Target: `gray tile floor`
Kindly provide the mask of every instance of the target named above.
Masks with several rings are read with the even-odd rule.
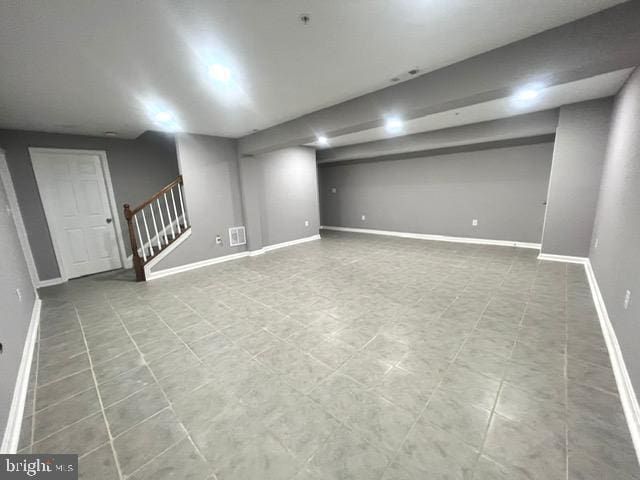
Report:
[[[43,291],[44,303],[39,340],[20,448],[24,451],[79,453],[82,479],[366,479],[545,479],[640,479],[640,474],[585,275],[580,266],[538,261],[533,250],[327,233],[322,240],[141,284],[131,283],[129,273],[112,273],[79,280]]]

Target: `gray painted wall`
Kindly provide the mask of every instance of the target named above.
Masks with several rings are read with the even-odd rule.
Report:
[[[261,234],[263,246],[267,246],[311,236],[318,234],[320,224],[316,160],[315,149],[307,147],[291,147],[255,157],[253,161],[260,167],[262,181],[260,191],[260,214],[262,230]],[[308,226],[304,226],[306,221],[310,222]]]
[[[184,179],[185,206],[192,229],[192,236],[153,267],[151,271],[157,271],[244,251],[246,246],[230,247],[228,231],[230,227],[243,225],[242,205],[239,178],[237,154],[237,141],[233,139],[193,134],[178,134],[176,138],[179,166]],[[216,235],[221,235],[223,242],[222,246],[215,243]]]
[[[248,250],[253,251],[259,250],[264,246],[262,234],[262,222],[263,174],[261,162],[253,156],[239,157],[239,162],[244,224],[246,228],[247,242],[247,246]]]
[[[0,318],[0,341],[3,346],[3,353],[0,358],[0,440],[4,434],[6,427],[15,385],[32,311],[36,296],[16,230],[14,222],[2,182],[0,182],[0,244],[2,251],[0,258],[0,304],[2,311]],[[16,288],[20,288],[22,295],[22,301],[17,300]]]
[[[584,257],[588,256],[603,166],[606,154],[612,105],[612,99],[602,99],[564,106],[561,109],[554,148],[547,207],[545,218],[542,248],[542,253]]]
[[[554,85],[640,64],[640,28],[640,1],[630,1],[595,14],[493,50],[399,84],[331,106],[239,139],[241,154],[262,152],[315,141],[317,131],[329,137],[380,126],[384,123],[384,115],[401,115],[405,120],[508,96],[523,85],[533,81]]]
[[[314,149],[306,147],[294,147],[255,157],[245,157],[238,160],[236,140],[202,135],[178,134],[177,139],[179,165],[185,182],[186,209],[192,226],[192,235],[151,269],[158,271],[248,250],[258,250],[262,247],[315,235],[319,229],[319,215],[316,158]],[[228,228],[245,224],[247,235],[247,247],[229,247]],[[222,235],[223,245],[215,245],[215,235]],[[305,226],[305,220],[309,220],[309,226]]]
[[[178,169],[173,136],[154,132],[149,132],[134,140],[119,139],[10,130],[0,130],[0,147],[4,148],[29,240],[40,279],[45,280],[59,277],[59,271],[44,211],[39,194],[28,150],[29,147],[37,147],[102,150],[106,151],[116,200],[120,208],[126,202],[136,206],[178,176]],[[127,251],[130,254],[126,223],[120,209],[116,212],[121,223]]]
[[[348,164],[324,165],[319,168],[321,208],[322,225],[362,228],[539,243],[541,238],[544,207],[552,156],[553,143],[529,145],[401,160]],[[478,227],[471,226],[473,218],[478,219]],[[361,220],[361,214],[366,214],[366,221]],[[338,190],[335,194],[330,191],[334,187]]]
[[[637,395],[640,395],[640,351],[638,347],[640,311],[640,69],[636,69],[615,100],[606,160],[604,167],[590,256],[591,262],[612,323],[624,356],[625,362]],[[623,310],[623,301],[627,288],[633,293],[628,310]],[[598,247],[593,246],[597,237]]]

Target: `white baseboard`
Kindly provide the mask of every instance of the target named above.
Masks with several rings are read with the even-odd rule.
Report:
[[[261,249],[252,251],[249,252],[249,256],[255,256],[263,254],[270,251],[276,250],[282,248],[304,243],[311,241],[320,240],[321,238],[319,234],[290,241],[280,243],[263,247]]]
[[[64,283],[67,281],[61,277],[56,278],[37,282],[36,288],[42,288],[56,285]]]
[[[311,241],[320,239],[320,234],[312,236],[268,246],[261,248],[263,249],[252,251],[246,251],[210,259],[154,272],[150,272],[146,275],[147,280],[152,280],[175,274],[184,272],[220,263],[263,254],[273,250]]]
[[[539,260],[551,261],[567,263],[571,263],[584,264],[586,265],[589,259],[585,257],[565,256],[564,255],[548,254],[541,253],[537,256]]]
[[[5,454],[11,454],[16,453],[18,446],[20,437],[22,422],[29,383],[32,362],[40,319],[41,307],[42,303],[40,298],[36,298],[32,311],[30,322],[26,337],[21,360],[16,380],[10,409],[6,427],[0,448],[0,453]]]
[[[534,243],[514,241],[473,238],[469,237],[461,237],[427,234],[368,229],[328,226],[320,226],[321,229],[337,231],[359,233],[379,235],[407,238],[458,243],[489,245],[514,247],[535,249],[539,250],[541,246],[539,243]]]
[[[249,256],[249,252],[244,251],[237,253],[213,258],[180,266],[149,273],[146,278],[148,280],[153,280],[164,277],[212,265],[229,261],[235,260]]]
[[[606,306],[598,285],[590,260],[586,259],[584,263],[586,273],[589,283],[593,299],[598,315],[601,327],[608,351],[618,390],[619,395],[630,433],[638,459],[640,459],[640,407],[627,369],[624,360],[622,352],[608,314]]]

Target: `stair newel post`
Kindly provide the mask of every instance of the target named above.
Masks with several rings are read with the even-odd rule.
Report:
[[[131,211],[129,204],[124,204],[124,215],[127,222],[132,253],[133,266],[136,276],[136,281],[145,281],[144,265],[139,255],[137,241],[132,221],[134,215]]]

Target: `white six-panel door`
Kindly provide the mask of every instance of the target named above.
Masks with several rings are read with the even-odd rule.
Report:
[[[62,276],[68,278],[72,278],[114,269],[122,267],[115,227],[118,218],[112,214],[100,155],[98,153],[61,150],[57,152],[53,150],[38,151],[32,148],[31,153],[32,162],[58,261]]]

